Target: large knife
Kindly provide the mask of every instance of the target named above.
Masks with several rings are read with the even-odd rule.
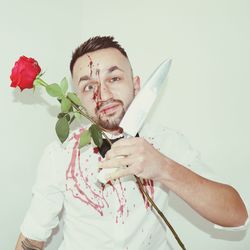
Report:
[[[151,75],[147,81],[143,86],[130,105],[119,125],[123,129],[124,137],[133,137],[139,132],[142,127],[144,122],[146,119],[148,114],[153,106],[154,103],[166,78],[170,68],[171,64],[171,59],[166,59],[161,63]],[[111,173],[117,170],[117,168],[113,168],[109,169],[102,169],[99,173],[97,178],[101,183],[106,183],[106,176]]]
[[[146,119],[148,114],[153,106],[153,105],[166,78],[171,64],[171,59],[166,59],[168,60],[163,61],[151,75],[145,84],[136,96],[131,104],[128,109],[119,125],[123,130],[124,134],[131,136],[135,136],[140,130],[143,124]]]

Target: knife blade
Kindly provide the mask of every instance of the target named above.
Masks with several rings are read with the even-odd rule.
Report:
[[[166,78],[170,68],[171,64],[171,60],[167,59],[161,63],[151,75],[147,81],[139,92],[135,97],[128,109],[119,125],[128,136],[135,136],[140,130],[143,124],[147,117],[147,115],[153,106],[153,105]]]

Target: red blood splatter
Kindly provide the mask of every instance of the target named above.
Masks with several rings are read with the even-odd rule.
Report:
[[[119,180],[119,190],[122,192],[120,193],[114,184],[110,181],[106,184],[110,184],[108,185],[112,186],[114,192],[116,192],[119,203],[119,208],[117,210],[118,214],[117,216],[116,217],[116,223],[118,223],[118,220],[120,216],[120,219],[121,218],[123,218],[124,213],[124,209],[126,202],[123,190],[123,187],[121,182],[119,178],[118,182]]]
[[[93,99],[96,103],[97,102],[98,92],[98,90],[94,90],[96,91],[93,93]]]
[[[147,192],[148,192],[152,199],[154,199],[154,181],[152,180],[146,179],[142,179],[142,184],[145,191],[145,188]],[[149,201],[146,198],[143,192],[140,188],[139,186],[139,189],[142,195],[143,199],[145,203],[145,207],[148,208],[150,204],[149,205]],[[138,183],[137,184],[138,186]]]
[[[106,183],[109,185],[113,186],[112,182],[110,180]]]
[[[99,110],[101,104],[100,97],[99,87],[94,91],[93,96],[92,98],[96,104],[96,109]]]
[[[117,210],[116,223],[118,223],[118,218],[123,218],[124,214],[124,209],[126,204],[126,200],[124,194],[124,188],[119,179],[119,185],[115,185],[110,181],[105,185],[102,184],[99,188],[92,184],[85,173],[87,168],[83,172],[80,155],[81,153],[78,147],[80,139],[81,130],[79,134],[74,134],[70,141],[75,139],[72,152],[71,160],[68,168],[66,172],[66,190],[72,193],[73,197],[90,206],[98,212],[102,217],[104,213],[104,209],[109,207],[108,203],[104,197],[104,190],[107,185],[111,185],[113,193],[115,193],[118,200],[119,206]]]
[[[94,147],[93,149],[93,153],[97,154],[98,152],[99,154],[99,150],[98,147]]]
[[[109,206],[103,195],[103,192],[100,194],[92,187],[91,186],[86,175],[85,177],[81,167],[80,155],[80,151],[78,148],[80,136],[80,134],[76,135],[75,133],[72,139],[76,139],[73,147],[71,160],[69,164],[69,166],[66,172],[66,190],[71,192],[73,196],[86,204],[91,206],[92,207],[101,215],[103,215],[103,210],[105,207],[109,207]],[[78,178],[76,175],[77,171],[79,171],[80,175]],[[76,159],[78,164],[77,165],[79,166],[76,166]],[[75,168],[78,167],[78,169]]]
[[[93,62],[90,56],[88,55],[89,60],[90,60],[89,64],[90,70],[90,77],[92,77],[93,69]]]

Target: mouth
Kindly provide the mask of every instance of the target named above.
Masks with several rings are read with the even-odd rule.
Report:
[[[119,108],[121,104],[119,103],[109,103],[111,104],[104,105],[104,106],[100,108],[99,112],[102,116],[105,115],[111,115],[115,113]]]

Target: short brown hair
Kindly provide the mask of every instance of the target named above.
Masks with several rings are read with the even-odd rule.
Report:
[[[127,59],[128,57],[126,51],[124,50],[118,42],[114,40],[114,37],[110,36],[96,36],[89,39],[78,47],[79,48],[76,48],[72,55],[72,58],[70,63],[70,67],[71,75],[73,72],[73,68],[75,63],[77,59],[87,53],[93,52],[101,49],[110,48],[115,48],[119,50]]]

